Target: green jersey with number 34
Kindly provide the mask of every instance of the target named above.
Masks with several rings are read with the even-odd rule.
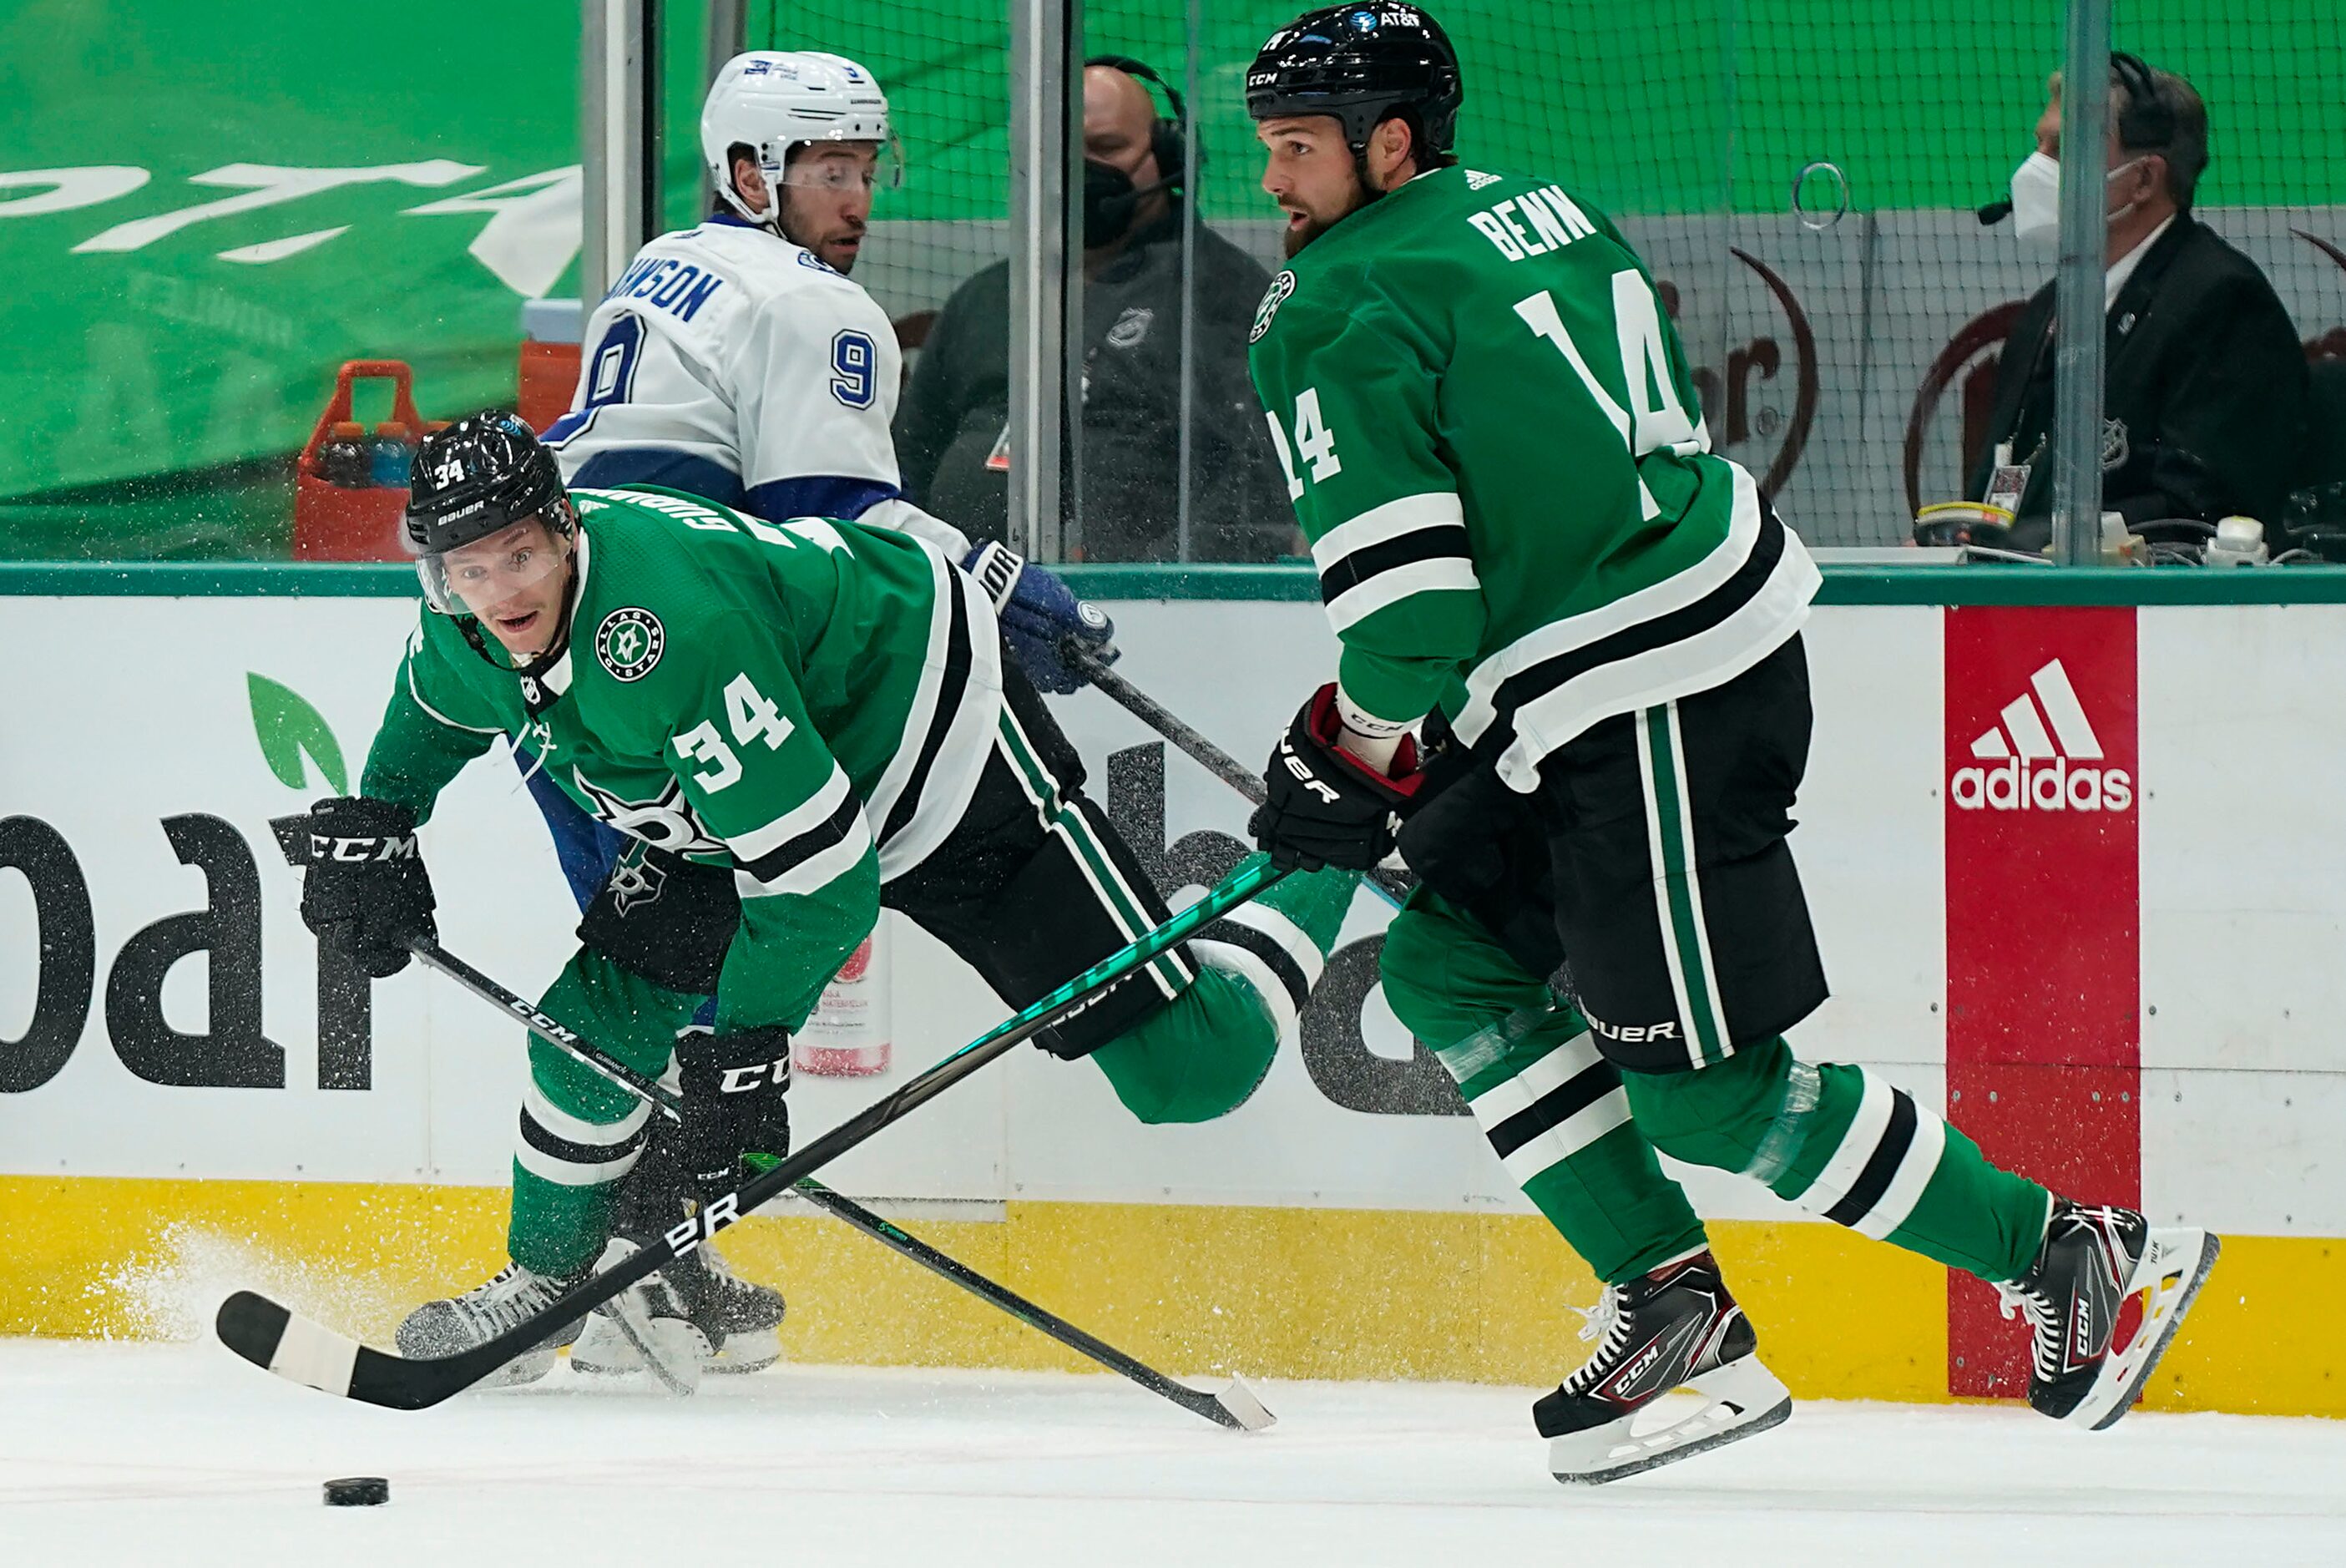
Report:
[[[778,525],[683,494],[632,487],[572,491],[581,519],[575,611],[562,657],[519,672],[470,647],[462,622],[423,610],[362,773],[362,793],[407,803],[423,820],[441,789],[500,735],[585,811],[620,831],[699,861],[732,866],[744,912],[720,975],[719,1028],[801,1023],[821,989],[876,921],[880,882],[909,871],[944,841],[966,809],[995,734],[1001,707],[998,634],[990,603],[936,551],[902,534],[807,517]]]
[[[1641,262],[1610,222],[1552,183],[1454,166],[1423,175],[1341,220],[1275,276],[1254,321],[1251,369],[1342,649],[1339,677],[1345,697],[1372,718],[1411,723],[1439,706],[1462,738],[1495,757],[1504,779],[1528,791],[1543,759],[1600,719],[1722,684],[1789,639],[1803,621],[1820,579],[1800,542],[1775,520],[1743,468],[1712,453],[1684,351]]]

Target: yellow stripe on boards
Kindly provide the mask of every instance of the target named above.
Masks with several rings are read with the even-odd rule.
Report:
[[[1535,1385],[1557,1381],[1586,1355],[1570,1304],[1592,1305],[1598,1284],[1537,1216],[1011,1201],[1002,1220],[906,1221],[907,1229],[1168,1372],[1345,1379],[1453,1380]],[[169,1339],[209,1333],[209,1312],[229,1290],[248,1286],[380,1346],[413,1304],[479,1283],[504,1262],[504,1189],[332,1184],[0,1176],[0,1334]],[[1709,1229],[1730,1283],[1759,1329],[1763,1355],[1797,1397],[1946,1400],[1946,1275],[1940,1267],[1823,1222],[1718,1222]],[[801,1213],[744,1221],[719,1243],[741,1274],[779,1286],[790,1298],[784,1354],[809,1362],[1090,1369],[1089,1363],[825,1216]],[[2346,1289],[2346,1241],[2232,1236],[2194,1314],[2149,1391],[2152,1408],[2346,1416],[2346,1354],[2321,1310]]]

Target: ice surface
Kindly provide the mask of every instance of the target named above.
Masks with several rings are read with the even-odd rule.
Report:
[[[2241,1565],[2346,1562],[2346,1422],[2137,1414],[2103,1435],[2067,1431],[2017,1409],[1802,1404],[1784,1429],[1669,1470],[1595,1490],[1563,1489],[1545,1475],[1522,1390],[1448,1385],[1266,1383],[1259,1390],[1282,1420],[1267,1434],[1232,1434],[1109,1378],[807,1368],[708,1382],[697,1400],[589,1387],[562,1368],[536,1388],[467,1396],[429,1411],[399,1414],[335,1400],[268,1378],[212,1344],[116,1345],[0,1340],[0,1561],[12,1565],[565,1564],[721,1563],[1039,1565],[1603,1564],[1674,1558],[1732,1568],[1759,1564],[2216,1562]],[[387,1509],[326,1509],[319,1483],[359,1473],[390,1478]]]

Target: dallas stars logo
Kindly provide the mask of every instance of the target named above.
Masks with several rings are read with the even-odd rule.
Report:
[[[642,677],[657,665],[664,647],[664,629],[658,618],[649,611],[634,606],[613,610],[601,623],[595,638],[597,658],[615,678],[630,683]]]
[[[574,765],[571,776],[580,793],[585,796],[594,815],[618,831],[654,846],[678,854],[714,852],[725,847],[701,825],[676,779],[668,778],[659,794],[648,800],[630,801],[588,779]]]
[[[1296,281],[1292,271],[1282,270],[1272,280],[1255,314],[1249,337],[1250,343],[1258,342],[1268,331],[1280,306],[1295,290]]]
[[[605,889],[612,897],[617,913],[624,918],[635,906],[658,901],[668,875],[660,866],[646,858],[643,845],[638,844],[615,866]]]

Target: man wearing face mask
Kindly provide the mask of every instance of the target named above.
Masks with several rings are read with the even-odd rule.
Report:
[[[2165,517],[2212,521],[2234,513],[2259,518],[2273,535],[2300,443],[2307,392],[2304,356],[2287,312],[2258,266],[2193,216],[2194,192],[2209,158],[2207,107],[2188,81],[2123,54],[2113,55],[2106,264],[2105,510],[2121,513],[2130,528]],[[2054,285],[2048,282],[2028,302],[2003,349],[1989,436],[1968,477],[1967,494],[2016,513],[2012,545],[2033,552],[2050,539],[2055,333]],[[2057,242],[2060,192],[2060,78],[2035,127],[2036,148],[2012,176],[2012,209],[2018,238],[2049,255]]]
[[[1104,55],[1089,62],[1084,74],[1084,368],[1082,512],[1076,545],[1088,561],[1161,561],[1179,558],[1183,152],[1180,101],[1165,88],[1173,115],[1161,117],[1144,80],[1163,83],[1139,60]],[[1270,561],[1297,547],[1292,515],[1245,369],[1246,331],[1269,274],[1229,240],[1200,225],[1196,231],[1190,394],[1189,557],[1226,561]],[[974,275],[949,300],[923,347],[894,427],[906,494],[914,502],[954,518],[975,538],[1003,538],[1006,524],[1009,464],[1009,272],[1006,261]]]

